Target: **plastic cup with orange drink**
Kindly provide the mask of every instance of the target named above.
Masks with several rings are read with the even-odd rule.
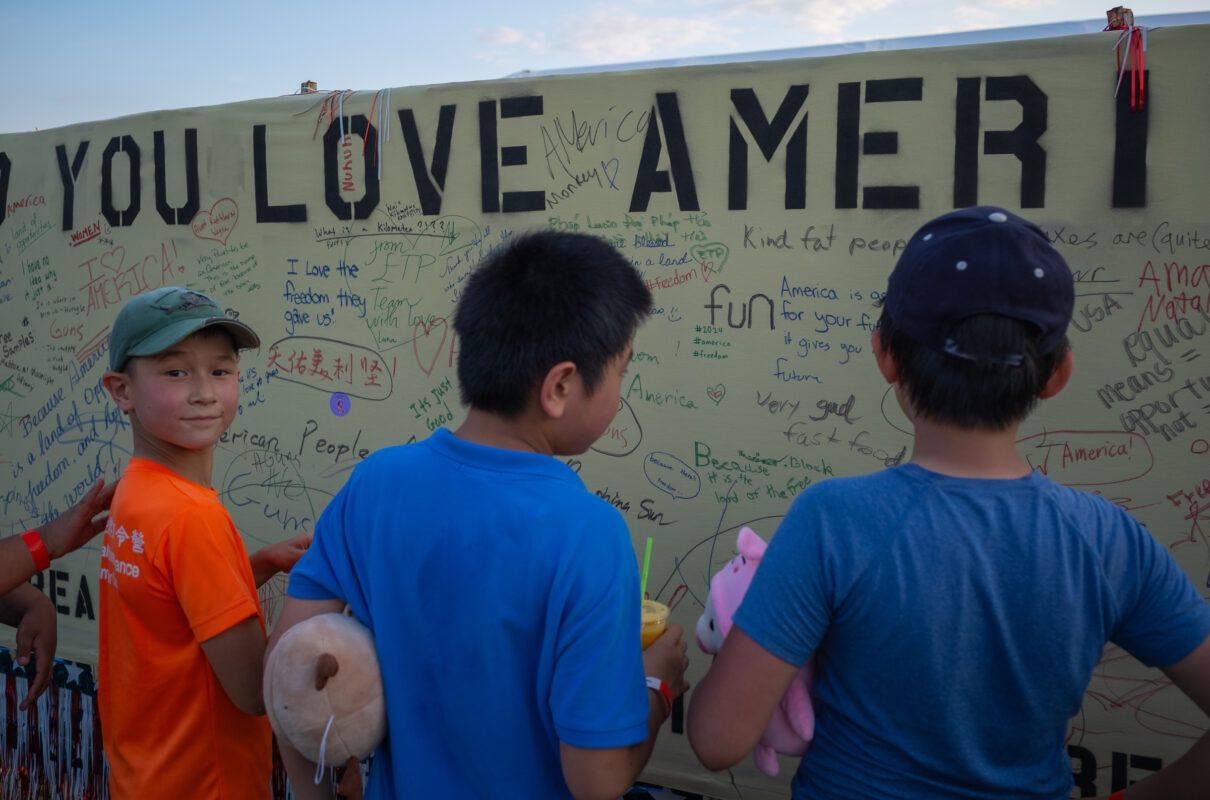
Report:
[[[647,536],[641,575],[640,590],[640,596],[643,597],[641,609],[641,639],[642,649],[646,649],[661,636],[666,627],[669,608],[665,605],[656,601],[646,599],[646,588],[652,548],[652,538]]]
[[[646,649],[662,635],[666,627],[669,611],[669,607],[656,601],[644,599],[642,603],[641,620],[641,639],[642,649]]]

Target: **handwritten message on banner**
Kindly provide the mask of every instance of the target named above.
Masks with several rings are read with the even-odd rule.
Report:
[[[131,456],[130,426],[101,386],[114,314],[133,295],[178,283],[209,293],[259,332],[264,345],[242,357],[238,414],[217,448],[214,481],[251,549],[310,528],[356,463],[378,448],[419,439],[462,418],[454,367],[460,344],[450,322],[465,281],[486,256],[521,232],[539,228],[587,232],[613,243],[639,270],[654,296],[612,426],[588,453],[566,460],[630,525],[637,552],[653,537],[649,593],[673,607],[672,619],[692,631],[712,574],[730,557],[741,525],[770,537],[798,491],[834,476],[862,474],[903,462],[911,450],[911,429],[875,369],[869,343],[890,269],[919,224],[947,210],[979,203],[999,204],[1038,221],[1070,263],[1077,277],[1073,383],[1024,424],[1019,445],[1031,464],[1059,482],[1103,495],[1136,515],[1210,596],[1210,543],[1201,524],[1210,500],[1210,312],[1210,217],[1207,212],[1210,29],[1191,27],[1150,31],[1143,107],[1113,96],[1117,76],[1110,34],[963,47],[411,88],[295,96],[144,115],[0,138],[0,535],[13,535],[69,507],[98,476],[115,479]],[[1203,719],[1159,673],[1111,648],[1099,668],[1067,739],[1078,796],[1105,795],[1173,760],[1202,732]],[[78,671],[95,662],[100,540],[33,579],[60,612],[60,653]],[[722,777],[701,770],[687,746],[679,707],[645,777],[716,797],[785,797],[790,767],[771,780],[746,763]],[[691,682],[700,679],[710,660],[691,646]],[[279,581],[264,596],[271,617],[283,591]]]

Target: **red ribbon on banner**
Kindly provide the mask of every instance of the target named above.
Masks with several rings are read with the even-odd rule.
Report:
[[[1114,93],[1114,99],[1118,96],[1127,67],[1131,67],[1130,89],[1131,93],[1131,112],[1136,113],[1142,109],[1144,101],[1145,75],[1146,27],[1134,25],[1133,15],[1129,9],[1118,7],[1107,12],[1109,21],[1103,31],[1121,31],[1117,41],[1114,46],[1117,59],[1118,78]]]

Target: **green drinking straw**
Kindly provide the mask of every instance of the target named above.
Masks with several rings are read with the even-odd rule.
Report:
[[[645,551],[643,566],[641,576],[641,599],[646,599],[646,594],[645,589],[647,581],[652,544],[652,537],[647,537]]]

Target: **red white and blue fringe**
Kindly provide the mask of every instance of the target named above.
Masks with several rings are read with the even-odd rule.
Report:
[[[0,679],[3,683],[3,693],[0,697],[0,734],[0,798],[7,800],[108,800],[108,766],[103,752],[99,715],[96,708],[96,686],[92,665],[56,659],[51,685],[28,710],[18,709],[28,691],[27,669],[16,664],[11,649],[0,647]],[[275,742],[273,747],[272,796],[274,800],[294,800]],[[363,782],[368,771],[363,763]]]
[[[16,664],[9,649],[0,647],[0,674],[4,687],[0,710],[3,721],[3,739],[0,743],[0,797],[13,800],[100,800],[107,797],[107,766],[102,750],[99,723],[95,702],[95,683],[90,665],[56,659],[51,685],[31,707],[22,713],[18,706],[29,690],[25,670]]]

